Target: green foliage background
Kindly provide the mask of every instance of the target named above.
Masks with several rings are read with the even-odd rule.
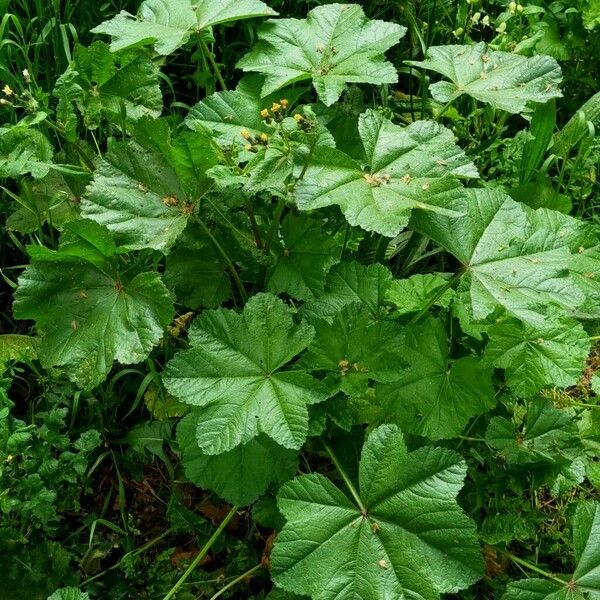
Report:
[[[591,600],[600,598],[600,268],[598,171],[600,163],[600,5],[597,0],[508,2],[496,0],[366,0],[355,5],[303,0],[162,0],[93,2],[0,0],[0,275],[0,600],[161,599],[418,599]]]

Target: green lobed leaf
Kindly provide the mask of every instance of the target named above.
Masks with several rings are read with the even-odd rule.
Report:
[[[459,178],[479,177],[475,167],[455,142],[451,131],[433,121],[417,121],[404,128],[394,124],[375,111],[369,110],[359,118],[359,130],[367,160],[367,168],[335,148],[317,148],[303,178],[297,185],[296,201],[300,210],[309,210],[337,204],[351,225],[392,237],[396,235],[407,225],[413,209],[439,212],[449,215],[456,214],[449,208],[450,204],[465,195]]]
[[[556,60],[548,56],[539,55],[531,57],[489,49],[483,41],[475,45],[454,45],[429,47],[425,61],[406,61],[408,64],[437,72],[451,80],[435,83],[430,86],[430,91],[434,99],[442,103],[451,102],[463,94],[467,94],[480,101],[511,113],[523,113],[530,112],[529,103],[543,103],[553,98],[562,96],[559,86],[561,79],[561,70]]]
[[[432,600],[439,598],[441,593],[457,591],[468,586],[482,576],[482,561],[473,523],[455,502],[466,472],[466,466],[457,454],[447,449],[424,447],[409,454],[399,430],[394,426],[384,425],[373,431],[365,443],[360,464],[358,496],[364,508],[358,506],[328,479],[317,473],[299,477],[281,487],[278,496],[278,505],[287,522],[277,538],[271,555],[272,575],[275,584],[291,592],[308,595],[315,600],[332,600],[336,598],[359,598],[363,600],[379,600],[383,598],[410,598]]]
[[[180,421],[177,431],[177,437],[182,453],[182,463],[187,479],[199,487],[213,491],[226,501],[238,505],[247,505],[256,501],[267,489],[271,484],[287,480],[296,472],[298,460],[296,452],[282,447],[274,442],[268,437],[262,434],[226,452],[216,455],[205,454],[198,445],[197,434],[199,415],[193,412]]]
[[[343,391],[349,394],[364,392],[369,381],[390,382],[398,379],[402,364],[402,349],[399,344],[401,329],[397,324],[383,321],[374,321],[368,309],[361,304],[350,304],[341,308],[330,323],[325,320],[313,321],[317,333],[301,363],[309,369],[324,372],[328,375],[326,381],[332,391]]]
[[[89,595],[80,591],[77,588],[71,587],[67,588],[63,588],[54,592],[47,600],[89,600]]]
[[[219,161],[209,139],[201,133],[188,132],[173,137],[167,122],[162,119],[144,119],[140,120],[136,129],[136,141],[114,143],[96,171],[81,203],[82,216],[93,220],[107,227],[114,235],[119,245],[130,250],[151,248],[167,252],[184,230],[199,198],[212,185],[205,172]]]
[[[448,307],[454,295],[454,291],[447,287],[449,280],[438,274],[430,273],[426,274],[416,274],[404,279],[394,279],[386,293],[386,301],[392,304],[399,315],[416,313],[427,308],[433,302],[434,306]]]
[[[321,101],[328,106],[336,102],[348,83],[370,83],[375,84],[396,83],[398,78],[395,67],[384,59],[385,51],[397,44],[406,31],[405,27],[393,23],[367,19],[361,7],[356,4],[330,4],[312,9],[305,20],[293,19],[270,20],[259,29],[259,43],[237,63],[237,67],[247,71],[253,71],[265,74],[266,78],[262,90],[263,97],[292,83],[311,79]]]
[[[591,344],[589,338],[582,325],[571,319],[547,317],[543,325],[534,327],[514,319],[497,320],[487,331],[490,340],[485,351],[485,358],[496,367],[505,369],[506,383],[516,395],[523,397],[532,396],[545,387],[554,386],[564,388],[575,385],[581,376],[585,367]]]
[[[159,341],[174,312],[170,296],[158,274],[150,271],[140,272],[134,269],[123,269],[112,240],[105,229],[91,221],[80,220],[67,223],[58,251],[54,251],[38,246],[28,246],[32,262],[19,278],[13,309],[16,318],[35,320],[37,331],[40,337],[38,355],[43,367],[62,366],[75,383],[86,388],[91,388],[103,381],[116,359],[121,364],[137,363],[144,359]]]
[[[16,178],[29,173],[35,179],[43,179],[54,166],[53,161],[54,151],[52,145],[45,135],[36,129],[24,127],[15,126],[10,128],[0,127],[0,179],[7,178]]]
[[[134,122],[144,116],[158,118],[162,109],[162,96],[159,84],[159,69],[145,52],[125,52],[117,55],[110,52],[109,46],[101,42],[95,42],[90,47],[76,46],[73,61],[63,75],[58,79],[53,93],[59,100],[57,108],[58,124],[68,132],[71,140],[77,137],[73,127],[76,123],[75,108],[82,114],[84,126],[88,129],[97,129],[103,120],[119,126],[122,120],[122,110],[125,110],[127,122]]]
[[[146,0],[141,4],[136,17],[124,11],[92,29],[92,33],[106,34],[113,38],[110,47],[113,52],[138,46],[153,45],[159,55],[169,55],[187,42],[192,34],[222,23],[259,16],[269,16],[278,14],[259,0],[185,0]]]
[[[285,448],[298,449],[304,443],[308,429],[308,414],[307,405],[323,401],[327,396],[321,384],[305,372],[297,370],[283,370],[284,366],[305,349],[314,337],[314,329],[306,323],[296,325],[293,321],[290,309],[279,299],[269,294],[258,294],[250,299],[241,314],[231,310],[216,310],[203,313],[194,323],[190,331],[190,349],[178,353],[168,364],[163,379],[167,390],[184,402],[199,407],[198,443],[206,454],[218,454],[229,451],[263,433]]]
[[[199,307],[216,308],[229,298],[231,293],[231,285],[226,266],[221,256],[217,254],[212,246],[207,245],[200,248],[192,248],[179,246],[169,253],[167,258],[164,279],[167,286],[173,289],[178,302],[190,308],[195,309]]]
[[[519,319],[533,326],[543,326],[548,311],[558,308],[564,314],[593,317],[599,314],[597,300],[600,284],[593,276],[600,266],[599,258],[593,249],[599,241],[593,227],[575,218],[547,209],[533,210],[516,202],[499,189],[485,188],[468,190],[465,196],[452,203],[450,208],[464,216],[457,217],[422,212],[414,214],[412,224],[414,228],[430,237],[454,255],[462,264],[462,276],[459,288],[461,300],[468,308],[473,321],[481,321],[500,308]]]
[[[258,138],[262,134],[270,134],[272,129],[260,114],[262,110],[271,108],[272,104],[281,100],[279,93],[262,98],[260,92],[263,80],[262,76],[255,74],[243,76],[235,90],[217,92],[205,98],[191,108],[185,120],[186,126],[195,131],[209,131],[217,143],[223,147],[242,146],[246,143],[240,134],[245,130],[253,137]],[[291,103],[298,94],[291,90],[286,92],[286,99]]]
[[[30,336],[15,334],[4,334],[0,336],[0,375],[5,371],[8,363],[14,361],[25,361],[37,359],[36,344],[36,339]]]
[[[79,216],[79,192],[85,185],[87,178],[79,177],[75,179],[67,178],[56,170],[51,170],[47,176],[30,184],[22,181],[19,196],[19,205],[10,215],[6,221],[6,228],[23,233],[32,233],[38,231],[43,224],[48,223],[60,230],[66,222]]]
[[[573,521],[573,543],[576,566],[572,575],[564,578],[563,586],[555,580],[527,579],[509,583],[506,593],[502,596],[502,600],[587,600],[597,600],[600,596],[600,502],[584,502],[578,504]]]
[[[296,216],[290,213],[283,221],[280,229],[281,235],[281,243],[275,245],[275,264],[269,274],[267,284],[268,290],[276,294],[281,293],[286,293],[299,300],[306,300],[313,297],[323,291],[326,273],[332,265],[339,261],[339,245],[331,235],[322,232],[322,223],[317,220],[305,215]]]
[[[528,403],[526,418],[520,429],[511,421],[503,417],[493,417],[490,421],[485,436],[486,442],[493,448],[499,451],[510,465],[527,465],[541,463],[557,464],[571,461],[580,455],[581,446],[575,413],[572,409],[556,409],[544,399],[536,399]]]
[[[344,262],[333,266],[329,271],[326,277],[324,287],[324,293],[306,302],[303,308],[303,313],[311,319],[325,319],[331,321],[341,308],[350,304],[357,303],[364,304],[375,318],[379,312],[380,308],[383,304],[385,295],[392,281],[392,274],[387,268],[380,264],[374,264],[366,266],[356,262]]]
[[[483,365],[479,359],[469,356],[453,360],[449,360],[449,342],[443,322],[439,319],[428,317],[405,327],[398,352],[407,364],[398,366],[398,374],[393,384],[377,386],[377,394],[382,402],[384,418],[399,425],[407,432],[424,436],[434,440],[451,438],[461,434],[471,418],[492,409],[496,403],[492,379],[492,369]]]

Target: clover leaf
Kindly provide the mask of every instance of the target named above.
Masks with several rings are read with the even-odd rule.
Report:
[[[363,448],[359,471],[359,490],[353,490],[353,501],[327,478],[317,473],[299,477],[283,485],[278,494],[278,506],[287,522],[277,537],[271,557],[273,579],[276,585],[295,593],[308,595],[314,600],[332,600],[336,598],[360,598],[364,600],[379,600],[383,598],[417,598],[423,600],[437,599],[441,593],[459,591],[481,577],[482,561],[473,523],[456,502],[466,471],[466,465],[457,454],[447,449],[423,447],[409,454],[400,431],[395,426],[383,425],[372,432]]]

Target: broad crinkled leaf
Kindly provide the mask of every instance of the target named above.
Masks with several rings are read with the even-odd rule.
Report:
[[[48,597],[48,600],[89,600],[89,595],[80,591],[79,589],[72,587],[63,588],[54,592],[51,596]]]
[[[231,291],[231,285],[226,265],[211,245],[206,245],[199,248],[192,248],[184,246],[175,248],[167,257],[164,278],[166,285],[174,291],[177,301],[187,307],[194,309],[199,307],[216,308],[229,298]]]
[[[54,251],[38,246],[28,247],[32,262],[19,278],[13,309],[16,318],[35,320],[40,339],[38,354],[43,367],[61,366],[66,370],[70,378],[82,387],[90,388],[102,382],[112,367],[114,359],[123,364],[136,363],[144,359],[159,341],[174,312],[170,295],[157,273],[149,271],[140,272],[120,262],[111,238],[104,228],[90,221],[72,221],[67,224],[59,249]]]
[[[17,178],[23,175],[29,174],[35,179],[41,179],[48,175],[53,166],[53,148],[46,136],[36,129],[16,126],[9,128],[0,127],[0,180],[6,178]]]
[[[364,305],[350,304],[341,308],[330,323],[326,320],[314,321],[316,335],[301,363],[311,370],[324,372],[328,375],[326,382],[336,391],[341,390],[349,394],[364,391],[369,380],[384,382],[395,381],[400,376],[403,354],[399,341],[401,337],[401,329],[396,324],[384,321],[374,321],[370,312]]]
[[[6,221],[6,228],[23,233],[32,233],[38,231],[41,225],[48,223],[60,231],[66,222],[79,217],[79,199],[88,179],[83,177],[68,178],[56,170],[51,170],[46,177],[37,181],[30,185],[26,181],[22,187],[23,193],[20,194],[20,205],[10,215]]]
[[[321,101],[328,107],[338,100],[347,83],[370,83],[374,84],[395,83],[399,80],[394,65],[384,60],[384,52],[399,42],[407,29],[395,23],[367,19],[361,7],[355,4],[330,4],[313,8],[305,20],[293,19],[270,20],[259,29],[259,42],[254,49],[240,60],[237,66],[245,71],[253,71],[265,74],[266,78],[262,91],[264,96],[295,82],[311,79]]]
[[[482,561],[474,524],[455,501],[466,473],[466,466],[457,454],[447,449],[424,447],[409,454],[399,429],[385,424],[372,432],[364,445],[360,464],[358,492],[364,511],[328,479],[317,473],[299,477],[281,487],[278,497],[278,505],[287,522],[277,537],[271,557],[273,579],[276,585],[295,593],[308,595],[314,600],[356,599],[365,600],[398,599],[435,600],[444,592],[455,592],[470,585],[482,576]]]
[[[582,19],[585,27],[589,30],[594,30],[600,26],[600,0],[585,0],[583,4]]]
[[[578,504],[573,521],[573,544],[576,566],[572,576],[558,576],[564,580],[564,586],[554,580],[532,578],[509,583],[506,593],[502,596],[502,600],[588,600],[598,600],[600,596],[600,502],[585,502]]]
[[[333,266],[329,271],[325,279],[324,292],[313,299],[306,302],[302,312],[312,319],[325,319],[331,321],[341,308],[350,304],[357,303],[365,305],[373,316],[377,315],[384,301],[385,295],[392,281],[392,274],[387,268],[380,264],[374,264],[366,266],[356,262],[344,262]]]
[[[463,274],[459,288],[461,298],[475,321],[483,320],[501,307],[512,315],[535,326],[543,326],[549,309],[559,308],[564,312],[593,317],[600,315],[597,300],[600,284],[595,278],[600,266],[600,259],[591,249],[599,243],[593,227],[575,218],[547,209],[534,210],[516,202],[499,189],[469,189],[467,195],[451,204],[452,209],[464,216],[456,217],[422,212],[413,214],[412,226],[430,237],[454,255],[463,265]]]
[[[36,347],[36,339],[27,335],[11,334],[0,335],[0,376],[4,371],[8,363],[12,361],[34,360],[37,356]]]
[[[146,0],[141,4],[136,17],[123,10],[111,19],[102,23],[93,29],[93,33],[107,34],[113,38],[110,47],[113,52],[124,49],[152,44],[159,55],[169,55],[187,42],[192,34],[221,23],[259,16],[271,16],[277,13],[259,0]]]
[[[199,446],[197,439],[198,416],[194,412],[184,418],[178,426],[177,437],[182,454],[182,464],[187,478],[193,483],[201,488],[211,490],[230,503],[240,505],[249,505],[265,492],[270,484],[286,480],[292,477],[297,467],[297,452],[282,447],[263,434],[227,452],[217,455],[206,455]]]
[[[59,100],[57,115],[59,124],[70,133],[74,133],[70,125],[75,118],[73,105],[82,114],[84,124],[87,129],[96,129],[104,119],[115,125],[121,125],[123,106],[128,121],[135,121],[144,116],[158,117],[162,109],[162,96],[159,84],[159,69],[145,52],[129,52],[116,55],[110,52],[108,45],[101,42],[96,42],[89,47],[77,46],[74,55],[73,61],[67,70],[57,81],[54,94]]]
[[[448,307],[453,297],[454,293],[452,289],[448,288],[448,280],[437,274],[427,273],[429,274],[416,274],[404,279],[394,279],[386,293],[386,300],[392,304],[398,314],[408,314],[415,313],[427,308],[432,301],[437,306]]]
[[[260,90],[263,80],[262,75],[252,74],[242,78],[235,90],[217,92],[205,98],[191,108],[185,120],[186,125],[191,129],[197,131],[209,131],[220,146],[224,147],[243,146],[246,142],[241,136],[241,132],[245,130],[254,137],[259,137],[261,133],[270,134],[272,129],[260,114],[263,109],[271,107],[273,103],[281,100],[280,95],[271,95],[261,99]],[[289,91],[293,93],[286,92],[286,99],[290,102],[299,94]]]
[[[118,244],[123,247],[132,250],[151,248],[167,252],[184,230],[200,196],[210,188],[211,184],[205,172],[217,162],[217,157],[208,137],[200,133],[189,132],[173,137],[166,122],[161,119],[143,119],[138,122],[136,141],[114,143],[96,171],[81,204],[82,215],[105,226],[113,233]]]
[[[299,300],[305,300],[323,292],[325,276],[330,267],[339,260],[339,245],[332,236],[322,232],[322,223],[305,215],[296,216],[290,213],[284,220],[281,226],[281,243],[275,246],[275,264],[269,275],[267,286],[272,293],[286,293]]]
[[[359,118],[359,129],[368,164],[366,170],[357,161],[335,148],[317,148],[303,179],[298,183],[296,194],[297,205],[302,211],[338,204],[349,223],[391,237],[397,235],[408,223],[412,210],[417,209],[452,214],[449,205],[466,194],[459,178],[478,177],[474,164],[456,144],[451,131],[432,121],[418,121],[404,128],[394,124],[375,111],[369,110]]]
[[[542,326],[533,327],[513,319],[498,320],[487,332],[490,339],[485,352],[486,359],[495,366],[504,369],[507,384],[516,395],[523,397],[532,396],[545,387],[555,386],[565,388],[576,384],[584,371],[591,344],[589,338],[582,325],[570,319],[553,317],[549,315]]]
[[[556,409],[544,399],[540,399],[529,402],[526,418],[520,429],[511,421],[503,417],[493,417],[490,421],[485,437],[488,444],[502,454],[510,465],[524,465],[540,463],[558,463],[573,460],[579,453],[581,445],[579,439],[577,420],[572,409]]]
[[[471,418],[492,409],[496,403],[492,379],[492,369],[483,365],[476,357],[465,357],[449,361],[449,344],[444,325],[441,320],[429,317],[405,328],[399,353],[407,365],[398,365],[398,375],[394,383],[377,386],[377,394],[383,402],[385,418],[401,426],[405,431],[427,437],[434,440],[454,437],[461,434]]]
[[[194,323],[190,331],[190,349],[180,352],[169,362],[163,379],[169,392],[188,404],[202,407],[199,413],[198,443],[206,454],[217,454],[229,451],[263,433],[285,448],[298,449],[304,443],[308,429],[308,405],[326,400],[326,393],[318,381],[302,370],[282,370],[284,366],[305,349],[314,337],[314,329],[306,323],[295,325],[289,308],[279,299],[269,294],[258,294],[250,299],[241,314],[225,309],[205,312]]]
[[[478,100],[511,113],[529,113],[528,102],[543,103],[553,98],[562,96],[559,86],[561,79],[561,69],[555,59],[548,56],[539,55],[531,57],[488,49],[484,42],[474,45],[454,45],[429,47],[425,61],[406,61],[411,65],[435,71],[447,78],[452,82],[443,81],[430,85],[430,91],[434,99],[442,103],[449,103],[463,94],[467,94]]]

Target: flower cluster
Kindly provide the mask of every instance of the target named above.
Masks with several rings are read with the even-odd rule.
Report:
[[[286,112],[289,105],[289,101],[285,98],[277,102],[273,103],[270,109],[266,108],[261,110],[260,114],[263,119],[269,124],[274,121],[277,122],[281,122],[285,117]]]
[[[257,152],[259,146],[267,146],[269,142],[269,138],[266,133],[262,133],[258,136],[254,136],[246,129],[242,129],[240,134],[246,141],[245,150],[252,152]]]

